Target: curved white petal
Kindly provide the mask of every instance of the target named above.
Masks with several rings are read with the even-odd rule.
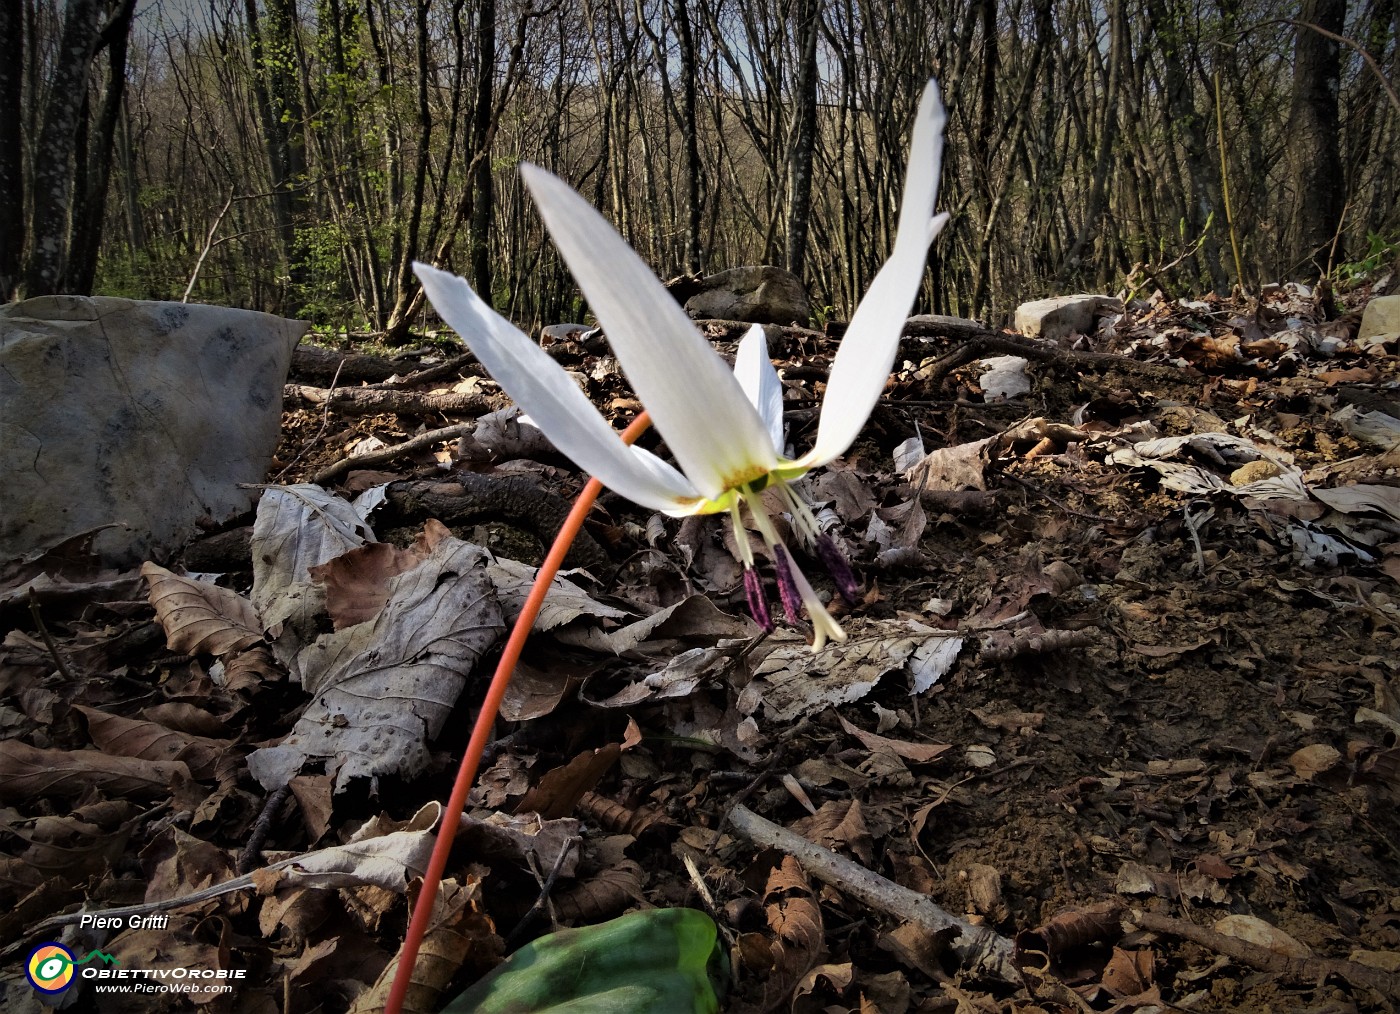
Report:
[[[597,211],[556,176],[538,167],[526,163],[520,168],[552,237],[606,333],[620,365],[685,475],[703,495],[710,498],[769,471],[777,462],[768,431],[725,364],[646,265]]]
[[[749,401],[756,409],[772,440],[775,453],[781,457],[784,451],[783,428],[783,404],[781,383],[768,354],[765,331],[761,325],[755,324],[745,335],[738,347],[734,367],[734,374]]]
[[[436,311],[461,337],[488,372],[526,413],[558,450],[615,492],[648,508],[674,513],[689,513],[700,504],[699,494],[683,475],[648,451],[626,445],[563,369],[523,333],[489,307],[463,278],[415,261],[414,269]]]
[[[832,366],[815,445],[797,463],[813,468],[843,453],[856,438],[884,388],[897,351],[900,336],[923,279],[929,243],[947,221],[947,215],[933,216],[941,167],[942,135],[946,119],[936,83],[931,79],[923,92],[912,134],[906,180],[894,250],[859,303]]]

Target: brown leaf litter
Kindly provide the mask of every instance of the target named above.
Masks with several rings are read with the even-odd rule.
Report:
[[[637,905],[709,907],[737,972],[727,1009],[906,1011],[1392,1010],[1400,1000],[1400,462],[1394,400],[1400,365],[1393,342],[1358,343],[1299,286],[1255,300],[1136,301],[1092,333],[1049,343],[982,328],[911,328],[886,395],[852,453],[799,486],[864,580],[860,601],[840,615],[852,639],[817,654],[788,626],[764,637],[748,618],[728,527],[659,518],[606,494],[540,616],[471,801],[412,988],[411,1009],[431,1010],[525,940],[558,924],[598,922]],[[7,567],[0,579],[0,888],[6,1007],[26,995],[19,962],[43,939],[102,949],[133,966],[250,970],[235,996],[191,996],[207,1011],[369,1011],[381,1008],[438,817],[500,640],[522,601],[559,513],[583,483],[464,356],[420,369],[356,360],[365,380],[337,395],[304,383],[288,402],[282,453],[255,515],[190,547],[186,558],[125,575],[94,566],[79,540]],[[808,446],[834,344],[813,332],[770,329],[794,447]],[[602,343],[550,345],[600,405],[630,406],[630,393]],[[101,932],[79,926],[84,912],[171,919]],[[189,1009],[173,996],[141,1009]]]

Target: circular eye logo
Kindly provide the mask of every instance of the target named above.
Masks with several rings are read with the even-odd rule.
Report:
[[[30,953],[26,967],[26,976],[35,990],[48,994],[58,994],[67,989],[74,978],[74,957],[66,947],[56,943],[43,943]]]

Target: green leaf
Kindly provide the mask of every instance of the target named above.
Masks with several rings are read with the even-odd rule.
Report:
[[[718,988],[722,993],[728,965],[714,922],[704,913],[689,909],[657,909],[629,914],[599,925],[555,932],[526,945],[445,1008],[444,1014],[665,1014],[713,1014],[719,1010]]]

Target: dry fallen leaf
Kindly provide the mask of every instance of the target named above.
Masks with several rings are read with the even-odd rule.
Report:
[[[440,995],[465,964],[480,971],[499,959],[504,947],[491,921],[481,910],[480,877],[469,876],[464,883],[451,879],[443,881],[434,900],[429,932],[422,941],[414,966],[402,1009],[410,1014],[426,1014],[441,1007]],[[384,968],[372,987],[361,993],[347,1014],[376,1014],[384,1009],[401,957],[397,954]]]
[[[265,489],[259,502],[252,540],[254,580],[251,598],[264,628],[276,639],[279,658],[285,661],[316,634],[316,625],[324,607],[324,592],[311,578],[310,569],[375,539],[373,533],[350,503],[314,485],[303,484]]]
[[[391,579],[421,564],[426,553],[408,549],[400,549],[388,543],[373,542],[348,551],[322,564],[307,569],[311,579],[323,586],[325,593],[325,606],[336,630],[373,619],[381,611],[388,599]]]
[[[164,762],[110,755],[96,750],[67,751],[38,749],[16,740],[0,741],[0,799],[15,801],[51,796],[66,798],[80,796],[94,788],[112,797],[129,796],[149,798],[167,795],[175,778],[190,779],[190,770],[183,762]]]
[[[813,815],[794,822],[791,828],[794,832],[824,847],[835,850],[843,846],[864,863],[868,865],[873,857],[873,840],[868,829],[858,800],[829,800]]]
[[[109,754],[152,761],[183,761],[197,780],[214,777],[216,765],[231,747],[229,743],[177,731],[153,722],[125,718],[78,705],[77,710],[86,716],[90,735],[94,744],[101,750]]]
[[[142,564],[141,573],[149,584],[149,599],[167,636],[167,645],[172,651],[187,654],[208,654],[216,657],[245,650],[262,640],[261,625],[252,603],[236,593],[213,584],[179,576],[153,563]]]
[[[887,751],[905,759],[917,763],[928,763],[936,759],[952,747],[948,744],[924,743],[916,743],[892,739],[874,734],[856,727],[843,716],[838,714],[838,718],[844,730],[858,739],[871,751]]]
[[[765,889],[764,900],[767,920],[774,937],[772,941],[773,969],[765,991],[770,1003],[790,994],[810,969],[816,965],[824,949],[824,928],[820,908],[812,894],[810,885],[796,858],[785,856],[780,867],[771,872]]]
[[[1312,744],[1297,751],[1288,758],[1287,762],[1302,779],[1308,780],[1335,767],[1341,761],[1341,752],[1326,744]]]
[[[290,734],[279,745],[255,751],[248,757],[249,771],[269,790],[286,785],[308,759],[323,760],[341,792],[352,778],[395,774],[410,776],[423,769],[428,760],[427,743],[439,733],[481,655],[495,643],[505,628],[486,570],[490,557],[483,549],[448,537],[440,542],[420,566],[391,580],[390,601],[374,620],[321,637],[297,658],[305,686],[315,694]]]
[[[1218,920],[1213,927],[1219,933],[1257,945],[1280,955],[1298,958],[1307,957],[1312,954],[1311,949],[1284,931],[1253,915],[1233,914]]]

